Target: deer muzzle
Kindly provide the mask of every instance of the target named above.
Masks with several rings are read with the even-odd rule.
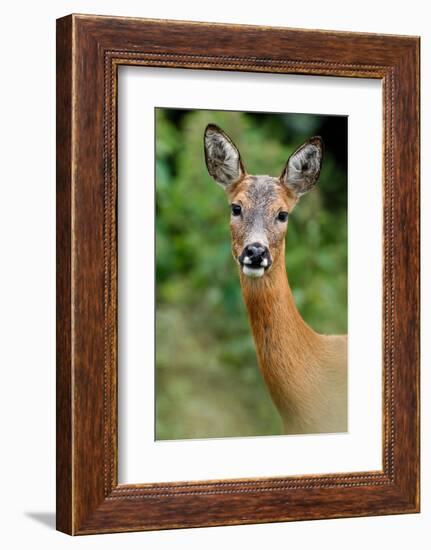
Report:
[[[261,277],[270,266],[272,262],[268,247],[260,243],[257,242],[246,245],[238,259],[244,274],[250,277],[255,277],[253,278]]]

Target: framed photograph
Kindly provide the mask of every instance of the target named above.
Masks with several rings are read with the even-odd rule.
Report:
[[[76,15],[57,20],[57,529],[71,535],[99,533],[419,512],[419,37]]]

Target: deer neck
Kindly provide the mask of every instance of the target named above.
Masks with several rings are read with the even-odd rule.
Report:
[[[306,423],[307,409],[313,399],[313,388],[317,384],[310,384],[314,378],[318,378],[321,336],[314,332],[305,322],[298,311],[289,284],[285,264],[284,249],[273,265],[272,269],[262,277],[258,279],[249,278],[241,273],[241,287],[251,326],[261,371],[274,401],[281,414],[285,424]],[[298,430],[302,429],[298,424]]]

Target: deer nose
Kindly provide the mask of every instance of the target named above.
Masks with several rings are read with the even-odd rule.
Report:
[[[248,245],[245,250],[245,255],[250,258],[252,259],[257,258],[261,258],[265,252],[265,248],[261,245],[258,243],[253,243],[255,244]]]
[[[268,266],[269,260],[269,251],[267,247],[259,243],[253,243],[246,246],[243,252],[243,263],[250,266],[259,267],[264,266]]]

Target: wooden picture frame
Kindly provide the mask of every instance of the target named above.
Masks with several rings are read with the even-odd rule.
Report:
[[[69,534],[82,534],[405,513],[419,512],[419,38],[415,37],[216,24],[74,15],[57,20],[57,529]],[[123,65],[334,76],[381,79],[383,86],[384,169],[383,356],[383,471],[268,478],[132,485],[117,484],[117,257],[116,224],[117,170],[117,67]]]

